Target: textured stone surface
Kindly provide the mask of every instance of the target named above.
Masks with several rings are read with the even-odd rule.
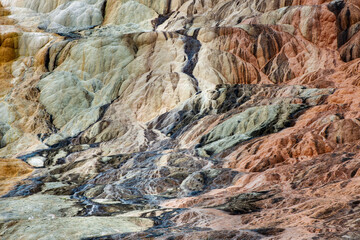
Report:
[[[258,107],[250,108],[218,125],[207,134],[203,136],[200,142],[201,149],[210,155],[221,152],[242,142],[261,135],[273,133],[278,131],[286,126],[291,115],[298,111],[302,106],[295,104],[284,105],[280,104],[278,105],[271,105],[263,107]]]
[[[19,182],[23,179],[27,178],[33,171],[33,169],[25,163],[20,160],[12,159],[0,159],[0,194],[3,195],[7,193],[10,190]]]
[[[80,239],[98,236],[99,235],[117,234],[123,232],[134,232],[144,230],[152,226],[152,221],[147,219],[143,219],[115,217],[91,217],[85,218],[81,217],[65,218],[57,218],[50,220],[39,220],[37,219],[21,221],[12,226],[8,226],[5,223],[6,231],[1,234],[8,239],[19,239],[23,238],[32,239],[70,239],[68,238],[76,239]]]
[[[77,239],[102,235],[141,231],[153,226],[153,220],[128,216],[100,217],[83,217],[77,216],[81,208],[75,200],[71,200],[68,196],[45,195],[36,195],[25,197],[13,197],[1,199],[0,220],[1,225],[0,230],[1,236],[7,239],[19,239],[23,238],[30,239]]]
[[[359,239],[359,204],[360,84],[360,2],[356,0],[232,0],[228,1],[92,0],[0,0],[0,187],[0,233],[7,239],[82,239],[262,239]]]

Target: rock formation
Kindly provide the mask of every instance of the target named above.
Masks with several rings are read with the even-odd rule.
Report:
[[[360,1],[354,0],[229,0],[225,1],[93,0],[0,0],[0,196],[0,237],[6,239],[360,239],[360,233],[360,58]]]

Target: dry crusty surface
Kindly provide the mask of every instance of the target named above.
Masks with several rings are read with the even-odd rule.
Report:
[[[360,239],[360,3],[356,0],[165,0],[0,0],[0,196],[0,237],[6,239],[353,239]]]

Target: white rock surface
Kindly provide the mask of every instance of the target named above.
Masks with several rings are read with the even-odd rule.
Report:
[[[44,166],[46,159],[45,157],[39,156],[34,156],[36,157],[32,157],[28,159],[27,158],[27,163],[32,166],[35,167],[44,167]]]

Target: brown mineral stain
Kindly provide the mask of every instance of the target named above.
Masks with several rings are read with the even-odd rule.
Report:
[[[27,164],[21,160],[17,159],[6,159],[0,158],[0,196],[5,194],[9,191],[20,181],[30,176],[33,171],[33,168],[32,168]]]
[[[12,26],[16,23],[14,20],[7,17],[10,13],[10,11],[6,9],[0,4],[0,60],[0,87],[1,85],[0,94],[0,98],[6,95],[13,86],[11,82],[12,77],[12,64],[14,60],[18,57],[19,53],[18,51],[19,47],[19,34],[17,30]]]

